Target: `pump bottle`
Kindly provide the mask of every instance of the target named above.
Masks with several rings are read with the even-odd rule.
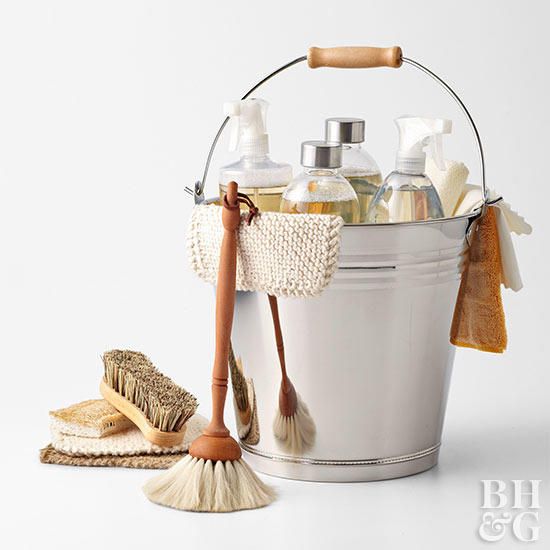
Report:
[[[395,170],[388,175],[372,200],[367,213],[367,222],[372,223],[388,222],[393,223],[418,221],[443,218],[444,214],[441,202],[437,192],[431,181],[425,174],[426,153],[422,150],[430,144],[431,153],[437,165],[445,167],[442,155],[442,135],[451,133],[452,124],[450,120],[403,116],[395,120],[399,133],[400,143],[396,158]]]
[[[266,130],[266,118],[268,103],[261,99],[247,99],[224,103],[224,114],[230,118],[230,151],[240,151],[241,157],[239,161],[220,168],[219,181],[220,199],[225,193],[229,182],[234,181],[238,182],[240,192],[247,194],[261,211],[279,211],[282,192],[292,177],[292,167],[288,164],[273,162],[269,157],[269,139]]]

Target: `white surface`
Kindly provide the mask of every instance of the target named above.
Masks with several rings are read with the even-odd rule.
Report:
[[[550,535],[548,370],[548,244],[548,176],[545,164],[548,128],[548,73],[545,59],[548,11],[546,2],[463,1],[459,3],[388,1],[345,3],[319,1],[263,3],[251,2],[22,1],[0,3],[0,177],[2,388],[1,544],[3,548],[145,548],[164,545],[203,548],[390,548],[484,548],[476,534],[481,516],[481,479],[543,479],[541,541],[531,546],[547,546]],[[396,481],[351,485],[324,485],[274,480],[281,498],[266,510],[222,516],[185,514],[156,507],[144,499],[139,488],[152,472],[51,467],[38,464],[37,449],[48,441],[47,410],[97,396],[101,352],[114,346],[145,350],[161,369],[197,394],[207,415],[213,336],[212,291],[189,273],[184,252],[184,234],[192,203],[182,189],[199,177],[209,142],[221,118],[223,101],[235,98],[267,71],[306,51],[309,45],[367,44],[402,44],[406,53],[446,76],[472,110],[485,141],[489,182],[535,226],[532,237],[515,239],[525,287],[521,294],[504,293],[511,342],[505,356],[495,356],[461,350],[457,353],[440,466],[426,474]],[[391,168],[398,140],[391,118],[406,113],[453,118],[455,130],[444,146],[449,157],[463,159],[476,179],[475,153],[468,130],[446,97],[424,78],[410,71],[312,71],[298,67],[266,88],[264,97],[272,103],[269,123],[273,160],[298,163],[300,141],[321,137],[324,116],[358,116],[367,118],[367,146],[385,173]],[[213,160],[216,167],[235,158],[222,153]],[[508,536],[494,548],[514,546]]]

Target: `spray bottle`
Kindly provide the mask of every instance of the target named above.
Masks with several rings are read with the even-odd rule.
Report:
[[[239,186],[239,191],[248,195],[259,209],[263,211],[279,211],[281,196],[284,189],[292,177],[292,167],[288,164],[274,163],[269,157],[269,139],[266,129],[266,118],[268,103],[261,99],[247,99],[224,103],[224,114],[230,118],[230,151],[240,150],[241,156],[239,161],[221,168],[219,181],[220,193],[221,198],[225,194],[229,181],[236,181]]]
[[[444,214],[439,196],[431,181],[425,174],[426,155],[423,150],[427,146],[431,146],[431,155],[439,167],[445,167],[442,151],[442,135],[451,133],[452,124],[450,120],[403,116],[394,120],[399,130],[400,143],[396,158],[396,168],[386,178],[370,204],[367,216],[368,223],[395,222],[407,222],[443,218]]]

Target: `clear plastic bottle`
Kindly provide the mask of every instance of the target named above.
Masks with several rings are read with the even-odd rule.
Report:
[[[229,181],[236,181],[239,186],[239,192],[247,194],[254,203],[262,211],[279,211],[282,192],[292,178],[292,168],[289,164],[273,162],[269,156],[269,140],[266,131],[266,116],[268,103],[261,99],[249,99],[240,101],[229,102],[224,105],[224,112],[230,119],[232,126],[230,145],[230,150],[239,150],[242,156],[238,161],[220,168],[219,183],[220,199],[226,192]]]
[[[367,222],[374,223],[392,223],[418,221],[443,218],[444,214],[439,196],[431,181],[425,174],[425,166],[426,156],[422,149],[428,145],[433,145],[432,154],[437,163],[444,162],[440,157],[441,151],[441,135],[451,133],[451,121],[442,119],[430,119],[415,117],[400,117],[395,121],[400,133],[400,144],[396,159],[396,169],[388,175],[372,200],[367,213]]]
[[[340,117],[325,119],[325,133],[327,142],[341,143],[342,147],[342,166],[339,171],[351,184],[357,195],[360,207],[359,222],[365,222],[368,208],[372,199],[382,183],[382,178],[380,170],[375,160],[362,146],[365,140],[365,120],[357,118],[345,118]]]
[[[288,213],[310,213],[339,215],[343,218],[345,223],[359,223],[359,204],[356,193],[350,183],[341,175],[337,171],[341,166],[342,147],[338,144],[331,144],[321,141],[309,141],[302,143],[301,154],[301,163],[305,170],[293,180],[284,190],[281,202],[281,212]]]

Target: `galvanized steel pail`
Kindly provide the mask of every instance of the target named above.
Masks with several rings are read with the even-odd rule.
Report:
[[[280,370],[270,310],[266,296],[260,293],[238,292],[232,338],[235,354],[241,357],[245,376],[252,379],[255,395],[258,436],[253,443],[241,441],[245,457],[255,469],[265,473],[295,479],[325,481],[361,481],[394,478],[424,471],[437,463],[455,348],[449,342],[449,332],[461,276],[468,248],[466,234],[475,215],[467,216],[423,223],[344,227],[338,269],[326,290],[318,298],[279,298],[279,305],[289,377],[308,408],[316,427],[314,444],[299,455],[290,454],[274,435],[272,426],[278,405]]]
[[[281,377],[267,296],[256,293],[238,293],[232,338],[235,354],[241,357],[245,376],[253,382],[255,414],[254,437],[247,436],[240,441],[246,458],[255,469],[269,474],[296,479],[323,481],[362,481],[388,479],[417,473],[428,469],[437,463],[454,353],[449,337],[452,316],[468,249],[467,236],[473,222],[481,213],[481,209],[467,216],[404,224],[350,225],[343,228],[339,265],[331,283],[320,297],[303,299],[278,299],[284,336],[289,376],[308,408],[315,427],[315,436],[306,449],[289,452],[273,434]],[[339,48],[327,50],[312,48],[307,56],[301,56],[270,73],[243,95],[244,100],[272,77],[306,60],[312,68],[323,66],[350,68],[408,65],[431,77],[455,100],[470,124],[479,150],[483,196],[487,205],[484,155],[479,133],[470,114],[456,93],[442,79],[420,63],[402,55],[400,48]],[[204,201],[204,187],[215,147],[227,123],[227,117],[221,125],[210,148],[202,178],[188,191],[198,204]]]

